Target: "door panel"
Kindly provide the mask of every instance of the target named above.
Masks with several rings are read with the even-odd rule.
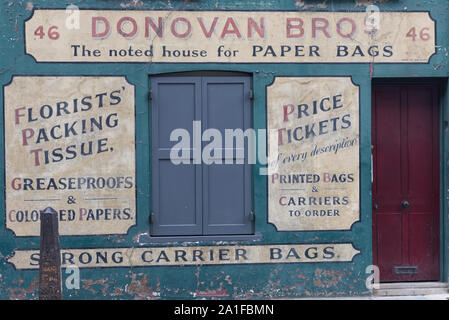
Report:
[[[380,267],[380,278],[381,282],[404,281],[430,281],[439,279],[439,119],[438,86],[419,84],[380,84],[374,86],[373,95],[372,132],[373,154],[373,252],[374,263]]]
[[[243,234],[251,232],[248,215],[242,214],[242,210],[245,206],[245,192],[244,169],[243,165],[218,165],[212,164],[204,168],[208,171],[204,176],[208,178],[207,184],[208,186],[208,197],[204,199],[204,203],[207,214],[207,222],[205,234]],[[220,180],[223,183],[215,183]]]
[[[382,253],[382,259],[388,262],[393,265],[400,265],[402,260],[402,251],[401,244],[402,234],[401,230],[396,226],[401,225],[401,220],[402,218],[401,213],[397,212],[398,213],[380,214],[376,216],[377,221],[377,225],[383,226],[379,232],[375,234],[376,236],[378,251]],[[384,275],[384,270],[381,270],[381,275]],[[375,265],[379,265],[379,264],[375,262]],[[378,266],[381,268],[383,266]]]
[[[198,103],[196,94],[196,84],[194,80],[189,83],[189,79],[183,79],[184,82],[172,83],[166,83],[167,79],[163,78],[164,82],[160,81],[156,86],[156,90],[154,91],[155,97],[154,101],[157,102],[158,125],[159,147],[162,148],[171,148],[176,142],[170,141],[170,135],[174,129],[182,128],[188,131],[191,136],[192,134],[192,121],[196,119],[195,112],[195,108]]]
[[[394,199],[400,197],[401,189],[401,181],[400,170],[396,169],[400,167],[401,161],[400,147],[401,141],[401,136],[400,127],[397,123],[400,116],[400,92],[392,88],[387,87],[376,91],[376,101],[383,101],[374,107],[375,112],[373,130],[376,134],[373,138],[373,145],[375,145],[375,165],[383,169],[383,175],[375,175],[376,181],[373,185],[373,190],[376,194],[376,200],[382,204],[382,208],[389,211],[397,207],[397,203]],[[382,141],[382,144],[376,142],[376,140]],[[377,127],[376,123],[383,124]]]
[[[159,185],[153,186],[158,188],[160,196],[159,203],[159,212],[164,213],[158,216],[159,219],[158,224],[160,228],[170,229],[172,227],[188,229],[191,234],[195,229],[198,233],[202,230],[196,214],[197,210],[197,205],[195,201],[195,165],[175,165],[169,160],[161,160],[159,164]],[[179,214],[181,212],[184,214]]]

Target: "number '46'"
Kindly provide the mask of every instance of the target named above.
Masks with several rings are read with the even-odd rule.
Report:
[[[425,27],[426,28],[421,29],[419,33],[419,38],[424,41],[428,41],[431,37],[428,31],[429,31],[429,28]],[[414,27],[410,29],[405,37],[412,38],[415,42],[417,37],[416,28]]]
[[[50,26],[47,32],[48,39],[49,38],[52,40],[57,40],[59,37],[60,36],[58,32],[57,31],[58,27],[56,26]],[[44,27],[41,25],[35,30],[34,35],[40,37],[38,38],[43,39],[45,36]]]

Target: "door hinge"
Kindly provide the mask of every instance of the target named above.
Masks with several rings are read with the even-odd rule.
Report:
[[[255,221],[255,214],[252,210],[250,213],[250,221]]]
[[[153,98],[152,91],[149,91],[149,100],[151,101]]]
[[[150,215],[150,224],[154,224],[154,212],[151,212]]]
[[[254,99],[254,93],[252,89],[250,89],[249,92],[249,99],[252,100]]]

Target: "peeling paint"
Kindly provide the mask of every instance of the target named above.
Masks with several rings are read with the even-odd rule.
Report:
[[[202,291],[197,291],[195,294],[195,296],[200,297],[227,297],[229,296],[228,292],[224,289],[215,289],[209,290],[210,289]]]
[[[383,4],[389,1],[390,0],[355,0],[356,7],[359,6],[366,6],[375,5],[373,4],[379,3]]]
[[[327,8],[327,0],[323,0],[322,2],[314,4],[307,4],[308,1],[306,0],[294,0],[294,2],[295,6],[296,6],[303,9],[320,8]]]
[[[328,289],[337,285],[342,282],[342,280],[345,275],[342,271],[334,270],[333,271],[329,270],[324,270],[320,268],[317,268],[314,273],[315,277],[313,283],[314,287],[323,288]]]
[[[146,300],[157,299],[160,295],[160,284],[156,283],[155,287],[151,286],[147,274],[139,273],[140,274],[131,273],[131,279],[130,283],[126,285],[125,292],[133,296],[135,300]]]
[[[12,300],[36,299],[38,295],[39,283],[39,278],[37,277],[35,278],[34,278],[29,286],[24,288],[20,287],[26,282],[21,278],[17,278],[19,279],[11,281],[12,284],[18,286],[16,287],[11,287],[7,288],[9,298]]]
[[[120,7],[125,8],[142,8],[144,4],[142,0],[128,0],[128,1],[120,3]]]
[[[85,290],[89,291],[95,295],[101,292],[103,296],[106,296],[108,291],[108,281],[106,277],[105,279],[91,280],[82,280],[81,282],[83,283],[82,288]],[[99,289],[99,290],[94,287],[97,285],[99,285],[101,289]]]

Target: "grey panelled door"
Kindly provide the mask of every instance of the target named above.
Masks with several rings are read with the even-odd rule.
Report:
[[[234,149],[225,151],[225,129],[238,129],[245,130],[251,127],[250,77],[242,76],[197,76],[193,77],[183,76],[169,77],[152,77],[151,84],[153,98],[152,107],[152,144],[153,208],[154,216],[151,231],[151,235],[206,235],[249,234],[253,232],[250,219],[251,205],[251,167],[247,160],[246,143],[244,148],[236,148],[237,142],[233,141]],[[222,139],[220,145],[224,147],[216,149],[207,159],[223,163],[205,164],[193,164],[193,152],[190,153],[190,164],[174,164],[169,160],[170,148],[179,141],[170,141],[170,134],[173,129],[180,128],[187,130],[190,134],[192,146],[193,133],[192,129],[194,120],[201,121],[202,130],[215,129],[221,133]],[[214,138],[203,142],[202,147],[207,146]],[[226,164],[229,160],[233,164]]]

